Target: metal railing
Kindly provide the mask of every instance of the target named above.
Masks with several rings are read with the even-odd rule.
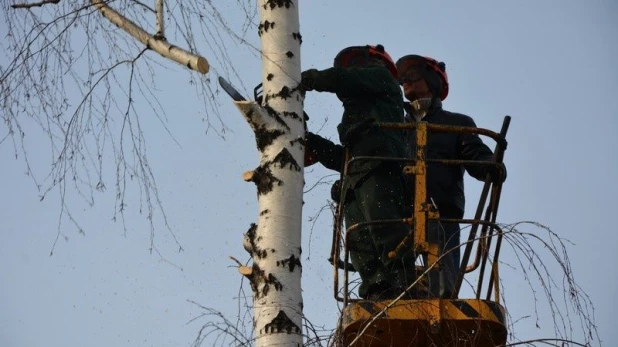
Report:
[[[435,242],[435,237],[427,237],[431,223],[455,223],[471,225],[468,239],[458,247],[465,246],[458,276],[452,295],[452,299],[457,299],[465,274],[479,270],[479,275],[476,290],[476,299],[480,298],[487,266],[492,267],[487,286],[486,300],[490,300],[493,291],[494,301],[499,303],[499,287],[497,283],[499,279],[498,262],[503,233],[501,228],[496,224],[496,219],[502,186],[502,182],[495,182],[487,175],[478,203],[474,219],[463,219],[441,218],[428,197],[426,188],[428,163],[455,166],[496,166],[497,171],[501,164],[506,146],[505,138],[510,122],[510,116],[505,116],[500,134],[481,128],[432,124],[424,122],[412,123],[381,123],[377,125],[384,129],[416,132],[416,149],[411,158],[374,157],[362,156],[350,158],[347,150],[344,167],[341,174],[341,186],[346,187],[345,182],[350,164],[361,161],[399,162],[405,164],[404,174],[414,176],[414,198],[412,204],[412,216],[399,219],[369,221],[348,226],[342,241],[342,218],[346,192],[342,190],[335,217],[331,254],[331,260],[334,267],[334,295],[336,300],[341,301],[346,305],[361,299],[350,299],[349,282],[349,271],[355,271],[349,261],[349,235],[362,228],[375,225],[406,224],[410,226],[410,233],[388,256],[394,258],[405,246],[412,236],[414,240],[413,246],[415,253],[415,257],[422,256],[425,260],[423,270],[430,268],[438,272],[440,259],[450,250],[443,250],[439,242]],[[431,133],[450,133],[482,135],[495,140],[496,146],[492,161],[480,161],[427,158],[427,140]],[[343,270],[344,281],[342,290],[339,289],[339,270]],[[468,265],[472,251],[476,244],[476,252],[473,264]],[[496,242],[491,258],[490,250],[495,237]],[[486,199],[491,191],[489,204]],[[344,259],[340,259],[343,248]]]

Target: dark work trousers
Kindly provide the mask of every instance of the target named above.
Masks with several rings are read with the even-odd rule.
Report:
[[[359,297],[366,298],[370,295],[389,290],[392,292],[405,289],[406,285],[412,283],[414,279],[414,258],[410,246],[403,248],[393,260],[388,257],[388,253],[394,250],[410,231],[409,225],[401,223],[382,225],[372,225],[356,229],[349,234],[349,246],[351,263],[359,273],[362,282],[359,289]],[[392,219],[403,219],[407,197],[400,165],[384,165],[374,169],[354,187],[347,190],[344,211],[344,216],[346,227],[363,222]]]
[[[446,298],[451,296],[459,273],[460,261],[460,227],[458,223],[441,223],[439,227],[440,233],[440,243],[443,256],[440,263],[441,267],[440,278],[440,297]]]

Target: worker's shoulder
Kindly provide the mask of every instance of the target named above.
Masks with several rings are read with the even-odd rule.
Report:
[[[445,124],[464,126],[470,126],[477,127],[472,117],[462,113],[453,112],[442,109],[439,112],[442,118],[445,122]]]
[[[387,81],[399,86],[398,82],[391,73],[385,66],[381,65],[366,65],[368,66],[354,67],[343,68],[352,73],[370,78],[383,80]]]

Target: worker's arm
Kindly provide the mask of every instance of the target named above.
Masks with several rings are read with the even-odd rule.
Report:
[[[311,132],[307,132],[306,136],[307,150],[312,152],[316,156],[318,161],[325,167],[334,171],[341,172],[343,161],[343,147],[334,143],[333,142]]]
[[[460,158],[464,160],[485,161],[489,162],[493,161],[493,153],[489,147],[485,145],[479,136],[475,134],[460,134],[459,150]],[[486,166],[466,165],[465,168],[470,175],[478,180],[483,181],[485,180],[487,174],[491,174],[493,181],[505,181],[507,173],[504,164],[500,163],[500,167],[492,166]],[[472,118],[465,116],[462,119],[462,126],[476,127],[476,125]]]
[[[361,97],[374,96],[399,95],[399,86],[386,67],[379,65],[356,68],[345,68],[335,67],[323,70],[310,69],[303,72],[301,86],[305,91],[316,90],[314,91],[335,93],[340,97]]]

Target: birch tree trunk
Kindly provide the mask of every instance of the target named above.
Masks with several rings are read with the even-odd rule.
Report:
[[[245,173],[245,180],[256,183],[259,206],[258,223],[251,226],[245,237],[245,248],[252,254],[253,264],[248,274],[254,296],[254,328],[257,346],[303,346],[302,330],[301,262],[301,217],[302,209],[304,141],[304,123],[302,108],[302,96],[296,88],[300,80],[300,51],[301,37],[299,31],[298,0],[259,0],[260,23],[258,29],[262,41],[263,101],[261,106],[251,101],[237,102],[236,104],[254,131],[257,145],[260,152],[260,165],[255,170]]]

